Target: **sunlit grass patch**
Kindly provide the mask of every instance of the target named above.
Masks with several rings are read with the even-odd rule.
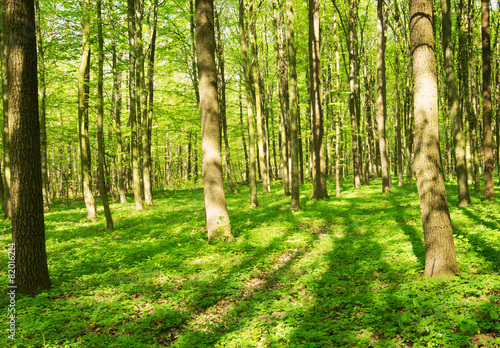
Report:
[[[237,184],[235,193],[226,194],[235,241],[230,244],[219,242],[208,243],[204,223],[203,189],[199,188],[160,192],[155,193],[154,206],[137,213],[131,202],[122,205],[115,202],[111,204],[116,230],[106,231],[102,210],[98,222],[85,222],[85,205],[76,202],[55,204],[46,216],[47,251],[53,289],[34,297],[18,297],[17,343],[23,347],[145,347],[168,346],[180,348],[203,347],[411,347],[467,347],[482,335],[494,341],[500,332],[499,222],[497,217],[500,206],[495,202],[482,202],[480,193],[472,193],[473,206],[462,208],[454,206],[455,185],[447,185],[458,262],[461,273],[452,279],[436,280],[421,278],[426,256],[416,187],[393,187],[390,194],[382,195],[379,180],[360,189],[344,188],[341,196],[311,202],[312,188],[310,183],[301,186],[301,211],[293,214],[289,209],[290,198],[283,195],[280,183],[274,181],[269,194],[263,196],[259,185],[259,208],[250,209],[248,187]],[[0,221],[0,261],[5,265],[10,234],[10,222]],[[7,287],[7,277],[3,267],[0,276],[0,286]],[[11,344],[5,335],[0,337],[0,346]],[[7,311],[1,311],[0,320],[6,323]],[[0,304],[6,309],[6,298]]]

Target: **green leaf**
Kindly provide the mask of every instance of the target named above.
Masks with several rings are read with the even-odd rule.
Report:
[[[411,313],[410,311],[406,311],[401,317],[401,321],[405,323],[409,323],[411,318]]]
[[[497,313],[494,309],[490,309],[490,317],[493,321],[494,320],[498,319],[498,311]]]

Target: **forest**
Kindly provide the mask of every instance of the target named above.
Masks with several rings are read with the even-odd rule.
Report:
[[[0,307],[1,347],[500,347],[500,205],[496,199],[500,192],[500,11],[498,0],[126,0],[1,0],[0,5],[0,60],[1,72],[0,201],[4,219],[0,220]]]

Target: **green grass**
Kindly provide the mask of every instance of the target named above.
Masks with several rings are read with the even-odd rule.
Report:
[[[481,202],[482,194],[471,192],[473,205],[467,208],[456,207],[457,185],[447,186],[460,274],[449,280],[423,279],[425,252],[416,187],[393,187],[391,195],[381,195],[378,181],[358,190],[345,186],[341,197],[311,202],[312,184],[301,185],[301,212],[289,212],[289,197],[283,197],[278,182],[273,185],[271,194],[259,196],[259,208],[249,209],[249,188],[237,185],[237,193],[227,193],[231,222],[235,239],[233,243],[207,243],[204,227],[203,191],[198,188],[155,193],[155,206],[143,212],[135,212],[131,196],[127,205],[111,204],[116,230],[106,231],[103,210],[99,210],[101,221],[86,224],[84,204],[74,202],[69,206],[57,202],[46,216],[47,249],[53,289],[34,297],[18,297],[16,304],[16,341],[17,347],[148,347],[169,346],[181,348],[205,347],[470,347],[488,339],[500,347],[500,275],[500,240],[499,202]],[[0,224],[0,287],[7,291],[7,246],[10,241],[10,224],[2,220]],[[12,346],[6,330],[8,300],[3,295],[0,302],[0,347]]]

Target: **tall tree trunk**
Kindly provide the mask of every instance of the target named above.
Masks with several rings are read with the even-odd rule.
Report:
[[[396,152],[398,175],[398,186],[400,187],[404,185],[403,176],[403,158],[402,135],[401,118],[400,83],[400,70],[399,49],[398,34],[394,32],[395,42],[395,63],[396,85],[396,148]]]
[[[378,0],[377,13],[377,96],[377,116],[379,136],[379,143],[382,174],[382,193],[390,193],[390,171],[388,157],[387,153],[386,128],[387,111],[386,106],[386,79],[385,74],[386,70],[385,65],[385,36],[384,29],[383,6],[383,0]]]
[[[484,157],[484,200],[495,200],[494,185],[494,169],[493,146],[493,141],[491,120],[492,116],[491,95],[491,56],[489,6],[491,1],[487,0],[481,0],[481,18],[482,46],[482,62],[483,82],[482,86],[483,106],[483,134],[482,141]]]
[[[245,136],[245,128],[243,120],[243,108],[242,101],[241,84],[241,80],[240,80],[238,92],[239,100],[239,107],[240,121],[242,137],[242,141],[243,145],[245,162],[245,177],[244,181],[247,182],[249,181],[249,163],[247,147]]]
[[[221,157],[219,118],[217,100],[215,53],[215,38],[214,23],[213,0],[196,0],[196,41],[199,78],[200,102],[199,106],[201,123],[202,141],[202,167],[204,187],[206,223],[209,241],[214,239],[223,237],[229,240],[233,239],[224,190]]]
[[[12,211],[10,191],[11,174],[10,157],[9,123],[8,110],[8,95],[7,66],[7,42],[5,20],[5,2],[0,1],[0,37],[2,80],[2,90],[3,130],[2,134],[3,146],[3,155],[4,169],[3,182],[4,186],[3,207],[4,215],[6,219],[10,219],[12,216]]]
[[[151,206],[153,205],[152,189],[150,180],[151,176],[151,159],[148,155],[148,128],[149,130],[148,121],[147,92],[145,80],[145,56],[143,48],[142,15],[141,0],[135,0],[134,3],[135,14],[136,56],[136,62],[137,66],[136,75],[137,79],[136,88],[136,95],[138,95],[137,104],[138,104],[137,113],[139,120],[139,126],[140,134],[138,138],[140,140],[139,149],[140,156],[142,159],[142,185],[144,201],[146,205]]]
[[[357,40],[356,34],[357,18],[357,0],[349,0],[349,20],[348,25],[349,29],[348,38],[349,64],[349,84],[350,88],[349,109],[351,120],[352,145],[353,167],[353,176],[354,188],[361,188],[361,172],[360,145],[358,142],[358,126],[356,111],[356,60],[357,58],[355,52],[355,40]]]
[[[443,34],[442,39],[444,59],[448,89],[448,101],[452,125],[453,138],[456,166],[458,186],[459,206],[467,206],[470,202],[467,180],[467,173],[465,153],[465,147],[462,129],[462,115],[459,103],[459,98],[457,85],[457,81],[454,70],[454,56],[452,47],[451,24],[451,15],[450,0],[441,0],[442,22],[442,28]]]
[[[217,36],[217,50],[218,72],[218,81],[220,82],[219,97],[219,108],[224,142],[226,166],[228,185],[230,191],[233,191],[232,173],[232,169],[230,157],[230,149],[227,125],[226,104],[226,88],[224,58],[224,50],[217,9],[216,5],[214,0],[215,21]]]
[[[273,26],[275,33],[276,65],[277,73],[278,95],[280,108],[279,129],[280,138],[282,142],[280,146],[280,170],[285,197],[286,196],[290,195],[289,168],[289,105],[288,82],[288,70],[286,52],[286,44],[284,36],[283,19],[282,11],[277,11],[275,3],[273,1],[273,11],[274,15]]]
[[[139,172],[137,130],[137,117],[136,112],[137,110],[136,81],[135,77],[136,73],[136,62],[137,58],[136,51],[135,15],[134,4],[136,0],[127,0],[128,10],[128,25],[130,58],[129,73],[129,87],[130,109],[129,113],[131,132],[131,159],[132,165],[133,187],[136,210],[143,210],[144,208],[142,198]]]
[[[97,105],[97,126],[98,148],[98,174],[100,194],[104,209],[107,229],[112,230],[113,228],[113,222],[109,206],[106,185],[104,167],[105,157],[104,159],[105,150],[103,126],[103,118],[104,114],[103,105],[104,100],[103,95],[103,75],[104,55],[102,25],[102,0],[96,0],[97,14],[98,36],[98,83],[97,90],[98,88]]]
[[[35,0],[36,22],[37,43],[38,47],[37,51],[38,57],[38,68],[40,78],[39,81],[40,117],[40,130],[41,152],[42,174],[42,189],[44,201],[44,210],[49,211],[50,198],[48,190],[47,159],[47,143],[46,120],[46,93],[45,74],[45,70],[42,35],[41,28],[41,15],[40,11],[39,0]]]
[[[336,85],[337,91],[336,95],[337,115],[335,125],[336,138],[335,143],[335,170],[336,192],[336,197],[340,197],[340,156],[339,149],[341,141],[340,125],[341,121],[341,106],[340,99],[341,101],[340,78],[340,61],[339,57],[338,44],[335,49],[336,63]]]
[[[90,61],[90,25],[89,0],[83,0],[82,21],[83,46],[81,60],[78,75],[78,95],[78,122],[79,136],[80,152],[83,192],[84,199],[87,211],[87,220],[92,221],[97,218],[95,202],[91,187],[91,168],[90,163],[88,133],[88,125],[86,128],[85,116],[88,112],[88,92],[86,91],[88,87],[88,80],[85,78],[89,69]]]
[[[113,56],[112,60],[113,82],[112,111],[116,125],[117,149],[117,155],[116,165],[118,184],[118,188],[120,199],[120,203],[124,204],[127,202],[126,198],[123,174],[123,152],[122,145],[121,122],[121,107],[122,103],[121,90],[121,72],[118,72],[117,65],[117,59],[116,44],[114,41],[112,49]]]
[[[244,20],[245,10],[245,5],[244,0],[239,0],[239,19],[240,41],[242,56],[242,65],[244,73],[247,104],[247,118],[249,138],[249,176],[250,198],[250,207],[258,207],[256,178],[257,174],[256,167],[255,140],[254,118],[253,114],[252,103],[253,96],[252,95],[251,76],[248,53],[247,32]]]
[[[436,65],[434,45],[433,28],[432,0],[410,0],[410,30],[414,77],[415,141],[415,159],[414,163],[417,179],[417,187],[419,196],[421,215],[423,225],[426,256],[424,276],[435,277],[451,276],[458,272],[455,253],[451,224],[439,153],[438,120],[438,95]]]
[[[152,168],[152,125],[153,121],[154,99],[154,66],[156,46],[157,27],[158,7],[158,3],[156,0],[154,3],[154,15],[152,31],[149,48],[148,63],[148,94],[149,96],[148,101],[149,105],[148,110],[148,118],[147,141],[147,149],[146,154],[150,168]],[[152,186],[152,182],[151,178],[153,173],[150,170],[150,181]],[[196,179],[196,172],[195,177]],[[195,137],[196,140],[196,134]],[[196,146],[195,149],[196,152]]]
[[[262,178],[263,188],[263,193],[269,193],[270,188],[269,183],[269,172],[266,160],[267,147],[264,129],[264,114],[262,108],[262,95],[260,85],[260,71],[258,59],[258,52],[256,40],[256,22],[255,14],[253,9],[255,0],[250,0],[251,3],[249,12],[251,16],[251,22],[249,26],[249,35],[252,57],[251,66],[255,96],[255,113],[257,128],[259,161],[260,167],[260,173]]]
[[[459,34],[459,62],[460,86],[459,90],[461,94],[459,98],[462,102],[461,110],[464,115],[465,124],[464,129],[465,164],[467,175],[467,185],[472,185],[473,183],[471,152],[471,137],[470,120],[471,110],[469,82],[469,66],[468,62],[469,58],[468,37],[467,27],[469,22],[468,17],[468,11],[466,5],[465,0],[460,0],[457,9],[457,18]]]
[[[296,51],[294,25],[293,0],[286,0],[287,20],[287,33],[288,53],[290,77],[290,127],[291,149],[291,205],[290,207],[291,211],[300,211],[299,175],[299,166],[298,121],[299,116],[298,107],[298,87],[296,67]]]
[[[310,97],[312,117],[312,143],[313,151],[312,156],[313,168],[312,172],[313,176],[313,199],[317,199],[328,198],[326,183],[326,165],[324,151],[323,137],[324,133],[322,104],[321,97],[321,78],[320,55],[320,25],[319,10],[320,4],[319,0],[309,0],[309,59],[310,81]]]
[[[5,18],[7,43],[15,46],[9,46],[7,60],[9,130],[11,147],[11,163],[12,169],[11,184],[12,214],[12,243],[11,247],[15,252],[15,278],[10,281],[9,286],[16,287],[9,292],[33,295],[51,287],[51,282],[48,271],[45,239],[40,150],[40,130],[38,100],[37,63],[35,21],[34,4],[33,0],[5,0]]]

